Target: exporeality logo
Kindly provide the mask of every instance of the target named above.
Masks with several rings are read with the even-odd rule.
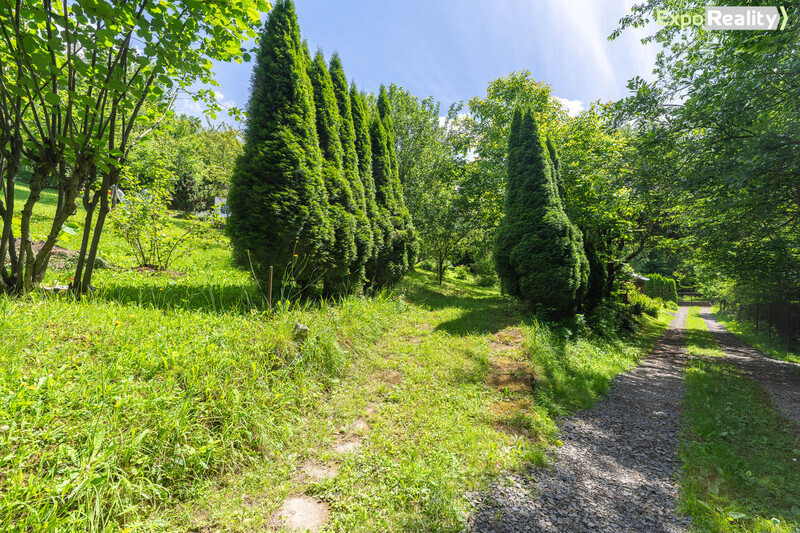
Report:
[[[693,26],[703,26],[707,30],[783,30],[787,24],[788,18],[787,12],[783,6],[706,6],[705,16],[697,13],[672,13],[660,9],[656,11],[656,23],[663,26],[676,26],[682,28]]]

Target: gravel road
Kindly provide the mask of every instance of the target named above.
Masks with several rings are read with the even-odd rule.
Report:
[[[650,357],[635,369],[616,378],[608,394],[592,408],[562,420],[561,438],[565,445],[556,449],[554,463],[546,468],[534,468],[500,477],[486,493],[467,495],[475,507],[469,526],[473,532],[521,532],[532,531],[555,532],[682,532],[688,530],[688,520],[675,512],[678,490],[675,479],[679,466],[677,451],[679,431],[679,411],[684,392],[682,368],[686,360],[683,331],[688,307],[680,307],[676,317]]]
[[[719,346],[727,354],[727,359],[743,369],[748,376],[756,381],[766,389],[784,417],[795,422],[795,431],[800,437],[800,365],[770,358],[746,344],[728,330],[714,318],[707,307],[702,307],[701,316],[705,321],[709,331],[713,333]]]

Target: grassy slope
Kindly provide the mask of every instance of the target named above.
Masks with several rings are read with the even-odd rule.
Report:
[[[461,495],[501,470],[541,459],[547,446],[555,440],[554,416],[591,403],[608,385],[612,376],[632,366],[665,328],[669,315],[649,320],[633,343],[597,338],[579,323],[553,330],[524,317],[513,302],[488,289],[451,279],[441,289],[425,271],[410,276],[395,296],[372,299],[350,298],[339,304],[281,309],[271,317],[251,305],[260,294],[245,274],[230,266],[228,247],[220,236],[196,242],[192,253],[173,265],[186,276],[148,276],[130,270],[125,248],[107,232],[100,253],[117,268],[98,270],[94,282],[100,290],[80,303],[38,296],[23,300],[0,299],[0,365],[0,527],[81,529],[182,530],[203,527],[248,531],[263,528],[286,494],[305,491],[330,502],[330,529],[344,531],[407,530],[460,530],[467,509]],[[509,328],[522,332],[525,347],[515,357],[530,361],[538,377],[535,396],[486,386],[495,335]],[[339,434],[369,407],[375,408],[365,443],[355,455],[337,456],[329,451]],[[341,462],[340,474],[331,481],[313,485],[297,476],[298,466],[308,459]],[[310,325],[311,338],[301,347],[291,339],[295,321]],[[495,416],[491,408],[499,404],[517,407]],[[74,237],[62,246],[78,247]],[[69,273],[52,272],[49,281]]]
[[[800,443],[787,422],[780,417],[766,392],[756,383],[746,377],[734,366],[705,356],[721,355],[699,314],[699,308],[693,307],[687,322],[687,345],[689,353],[701,357],[690,362],[686,370],[687,388],[684,411],[684,432],[681,445],[681,456],[684,463],[681,498],[683,510],[691,515],[696,529],[705,532],[793,532],[800,529]]]

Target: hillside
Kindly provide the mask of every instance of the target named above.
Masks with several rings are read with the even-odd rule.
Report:
[[[511,298],[451,277],[439,288],[433,273],[417,271],[391,293],[331,302],[281,304],[271,313],[260,305],[260,292],[247,275],[230,265],[228,245],[218,230],[211,230],[171,267],[175,272],[155,274],[133,270],[124,245],[107,231],[100,251],[108,265],[96,273],[97,290],[79,301],[39,291],[24,299],[0,298],[0,328],[3,337],[0,419],[5,456],[0,467],[4,487],[1,526],[110,530],[123,527],[132,530],[212,528],[255,530],[268,523],[286,495],[305,491],[329,503],[333,526],[348,531],[406,527],[459,530],[468,511],[464,492],[482,487],[494,474],[532,461],[541,464],[555,438],[555,416],[590,404],[607,386],[612,376],[631,367],[649,349],[666,325],[666,312],[659,321],[648,318],[635,340],[603,340],[579,323],[553,330],[526,314]],[[311,480],[300,471],[308,463],[337,465],[339,474],[332,480]],[[335,444],[354,436],[361,445],[357,453],[332,451]],[[293,333],[297,322],[310,328],[304,343]],[[61,281],[64,273],[53,267],[44,284]],[[78,242],[79,235],[59,244],[69,247]]]

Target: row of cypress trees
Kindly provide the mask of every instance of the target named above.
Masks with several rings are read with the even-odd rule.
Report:
[[[504,292],[559,315],[574,312],[590,292],[590,263],[584,248],[582,231],[570,221],[565,210],[565,193],[557,150],[550,139],[543,140],[533,111],[517,109],[513,115],[508,142],[507,176],[505,196],[505,214],[498,227],[494,253],[495,264]]]
[[[677,291],[677,284],[675,280],[658,274],[650,274],[644,277],[650,278],[645,282],[644,293],[651,298],[660,298],[667,301],[677,302],[678,298]]]
[[[390,101],[383,85],[375,105],[352,84],[348,84],[339,56],[334,54],[328,65],[321,51],[312,58],[301,36],[293,1],[277,0],[263,29],[253,72],[243,155],[239,158],[231,182],[228,203],[230,213],[227,226],[237,264],[251,269],[262,283],[273,266],[276,279],[307,293],[320,285],[327,296],[361,291],[367,283],[378,288],[399,281],[416,259],[417,241],[399,178]]]

